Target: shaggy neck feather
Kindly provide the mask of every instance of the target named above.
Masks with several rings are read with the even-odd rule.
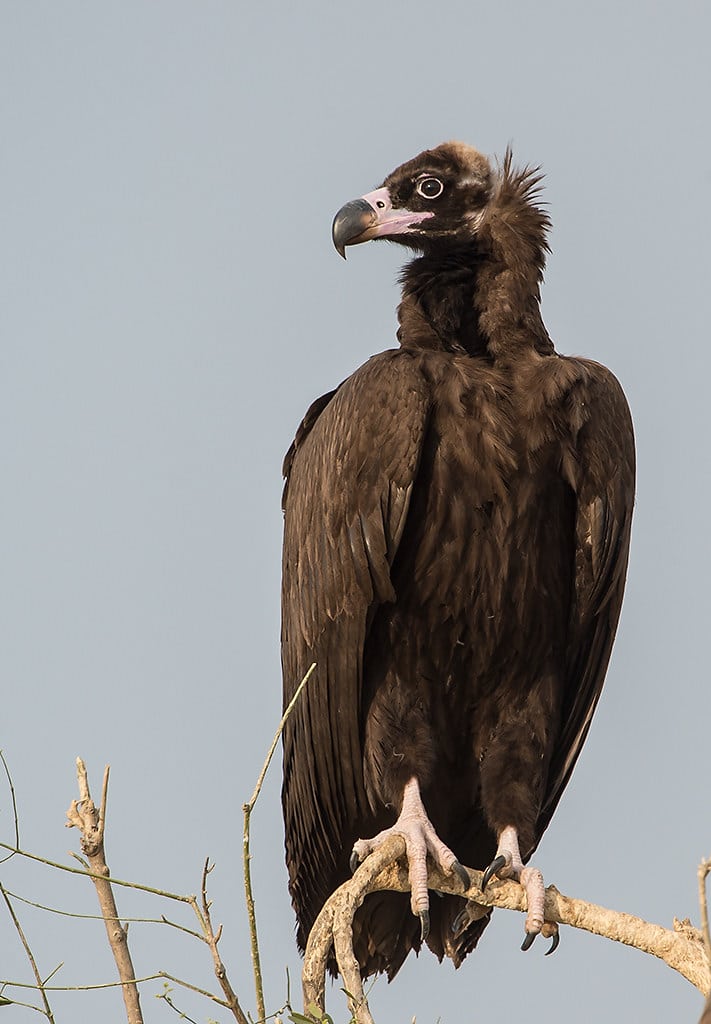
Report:
[[[475,239],[424,255],[408,264],[402,273],[403,297],[398,310],[400,343],[405,347],[438,349],[498,360],[514,359],[521,351],[534,349],[541,354],[553,354],[554,347],[542,321],[540,310],[540,287],[547,249],[546,234],[549,224],[548,216],[531,201],[537,194],[539,179],[534,171],[513,171],[509,162],[505,163],[501,179],[483,216]]]

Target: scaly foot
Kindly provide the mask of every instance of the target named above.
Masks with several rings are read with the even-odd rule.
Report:
[[[421,798],[417,779],[413,777],[405,786],[403,793],[402,809],[396,823],[370,839],[358,839],[354,845],[350,862],[351,870],[355,870],[360,862],[382,845],[385,840],[396,833],[405,839],[411,895],[412,913],[420,918],[422,942],[426,939],[429,929],[429,900],[427,882],[427,859],[428,853],[442,871],[456,874],[465,889],[469,887],[469,876],[450,849],[440,840],[425,811]]]
[[[482,878],[481,889],[485,889],[492,877],[512,878],[518,881],[525,890],[527,899],[527,915],[525,925],[526,936],[520,948],[525,951],[530,948],[538,934],[542,932],[552,937],[552,943],[545,955],[553,953],[558,946],[560,940],[557,925],[545,921],[544,916],[545,888],[542,874],[538,868],[524,865],[521,858],[516,828],[507,825],[499,835],[497,855],[485,871]]]

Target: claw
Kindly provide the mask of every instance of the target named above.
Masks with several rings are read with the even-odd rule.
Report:
[[[459,935],[459,932],[464,930],[469,920],[468,910],[466,907],[456,916],[451,925],[451,930],[454,936]]]
[[[538,933],[534,932],[530,933],[527,933],[521,946],[521,951],[527,951],[530,949],[534,942]]]
[[[395,823],[370,839],[360,839],[355,842],[350,859],[350,866],[352,871],[373,852],[381,847],[393,835],[401,836],[405,841],[405,850],[411,894],[410,903],[413,914],[420,918],[422,942],[427,937],[430,928],[427,857],[443,872],[456,875],[465,892],[469,889],[471,882],[467,871],[457,860],[455,855],[438,836],[427,814],[421,799],[417,778],[414,776],[404,785],[401,810]]]
[[[483,892],[495,874],[507,865],[506,857],[502,855],[498,855],[489,865],[484,872],[481,883],[481,888]]]
[[[551,945],[544,955],[546,956],[550,955],[554,953],[558,947],[560,942],[560,934],[558,929],[553,933]]]
[[[490,908],[478,904],[472,901],[467,901],[466,905],[455,918],[451,925],[451,930],[453,935],[457,936],[464,932],[472,924],[490,915]]]
[[[455,860],[450,868],[458,877],[465,891],[467,891],[471,884],[470,878],[468,872],[458,860]]]

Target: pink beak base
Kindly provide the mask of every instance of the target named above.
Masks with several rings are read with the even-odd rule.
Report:
[[[375,238],[407,233],[411,228],[434,215],[431,211],[414,212],[404,208],[393,208],[389,192],[386,187],[381,187],[347,204],[339,210],[334,219],[332,232],[334,244],[338,252],[345,258],[345,246],[359,244]]]

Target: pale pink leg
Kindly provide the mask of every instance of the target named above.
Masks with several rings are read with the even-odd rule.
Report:
[[[525,950],[529,949],[537,935],[542,931],[545,922],[544,915],[545,889],[543,877],[539,869],[532,866],[524,866],[520,853],[517,831],[511,826],[507,826],[500,832],[496,857],[485,871],[482,880],[482,890],[494,875],[504,878],[513,878],[519,882],[525,890],[527,899],[527,915],[525,925],[526,936],[521,948]],[[553,931],[553,941],[548,953],[554,952],[558,945],[559,939],[557,928]]]
[[[406,784],[403,793],[402,809],[396,823],[371,839],[358,839],[354,845],[350,863],[352,870],[371,853],[381,846],[384,841],[394,834],[400,835],[405,839],[411,894],[411,905],[413,913],[420,918],[422,939],[424,940],[429,930],[429,900],[427,882],[427,858],[428,854],[443,872],[456,873],[465,889],[469,887],[469,876],[450,849],[440,840],[426,813],[421,798],[417,779],[413,777]]]

